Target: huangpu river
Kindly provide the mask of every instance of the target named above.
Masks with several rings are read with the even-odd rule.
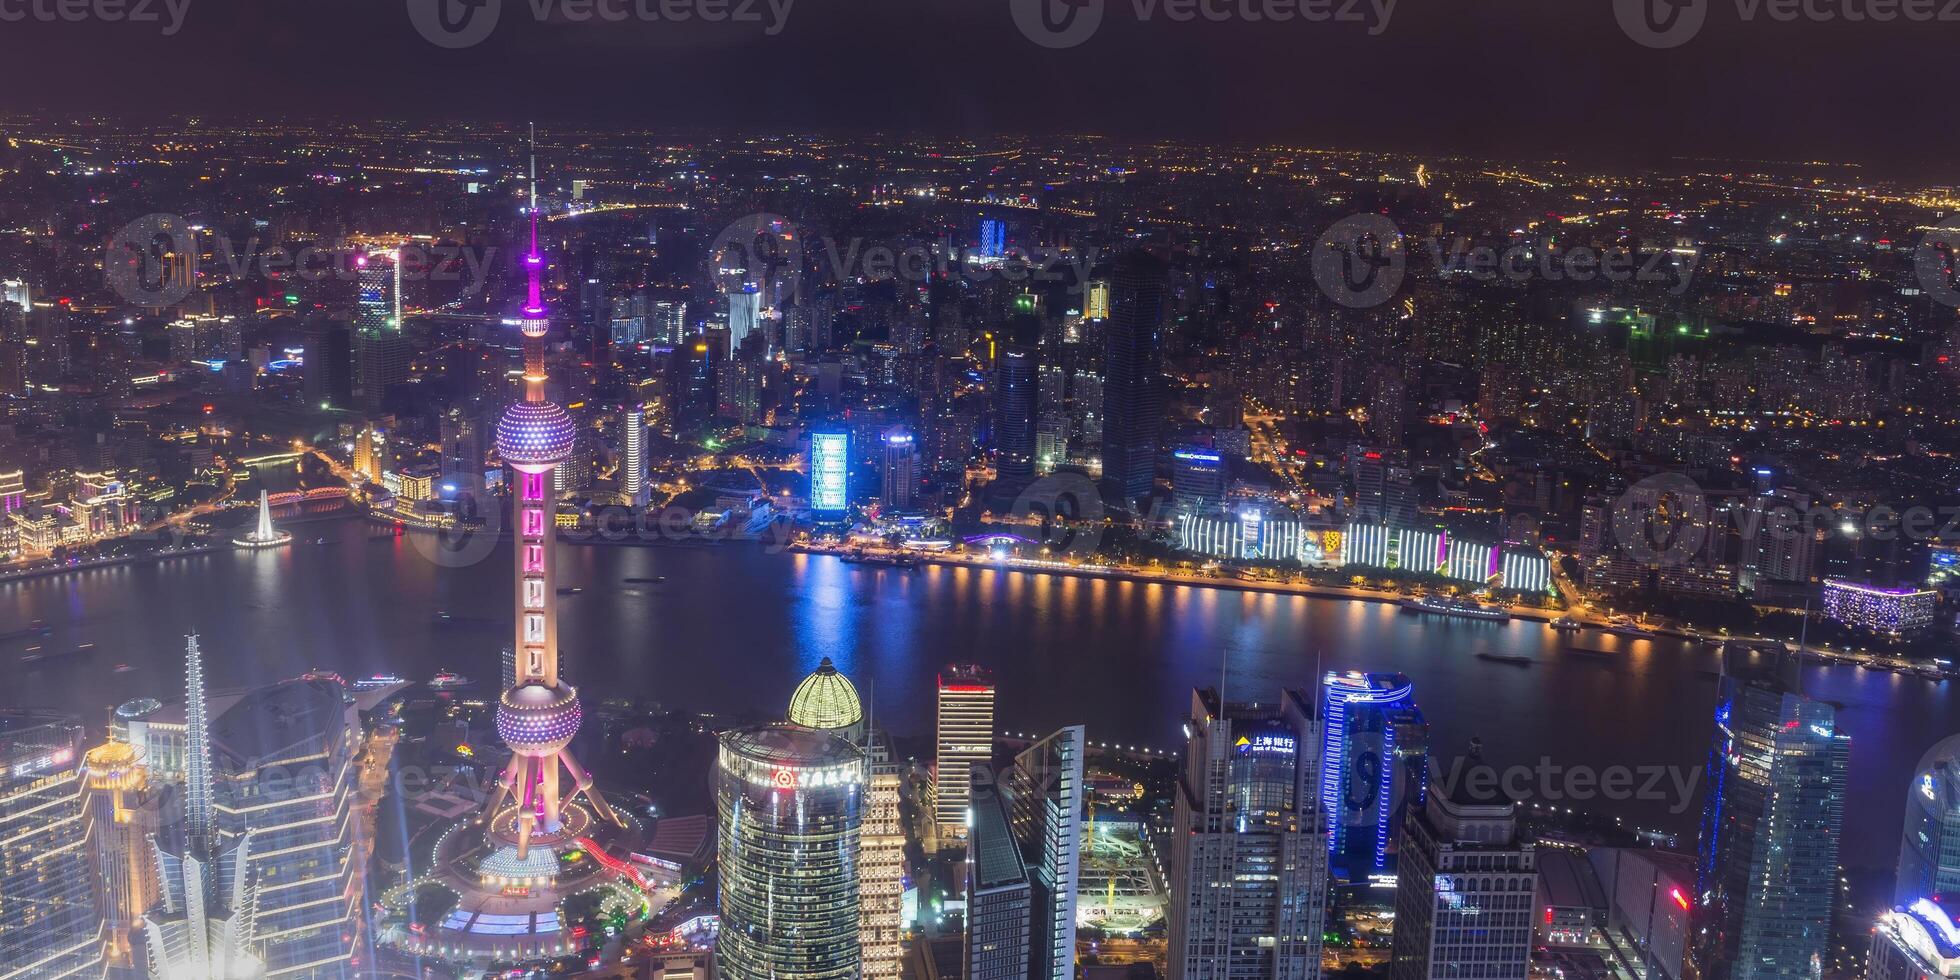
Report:
[[[973,660],[996,671],[1001,729],[1025,732],[1084,722],[1092,740],[1175,749],[1193,685],[1224,685],[1230,699],[1271,699],[1282,686],[1312,686],[1318,670],[1401,671],[1412,679],[1439,757],[1457,758],[1474,735],[1494,763],[1532,767],[1534,793],[1577,791],[1576,766],[1598,779],[1624,766],[1629,802],[1555,801],[1676,833],[1692,848],[1715,703],[1716,650],[1708,645],[1585,634],[1574,642],[1535,622],[1495,623],[1405,615],[1389,604],[970,568],[888,569],[740,544],[635,546],[560,544],[560,612],[568,675],[591,699],[629,694],[699,711],[780,711],[795,684],[826,655],[855,681],[881,724],[900,734],[931,734],[936,672],[950,660]],[[354,517],[293,524],[294,545],[269,551],[213,553],[0,583],[0,631],[45,619],[53,635],[0,641],[0,662],[14,664],[0,706],[54,706],[77,713],[99,733],[114,705],[134,697],[181,697],[183,634],[200,633],[213,687],[266,683],[318,667],[353,677],[386,672],[423,682],[444,668],[477,678],[476,695],[494,692],[511,609],[510,550],[501,543],[474,560],[432,560],[428,539],[382,533]],[[1844,862],[1850,868],[1891,868],[1896,856],[1907,786],[1920,755],[1960,727],[1960,685],[1842,665],[1805,669],[1806,693],[1841,705],[1840,724],[1852,737]],[[24,666],[30,646],[61,652],[91,642],[89,651]],[[1612,653],[1613,660],[1576,657],[1561,649],[1572,643]],[[1528,667],[1477,658],[1478,652],[1533,658]]]

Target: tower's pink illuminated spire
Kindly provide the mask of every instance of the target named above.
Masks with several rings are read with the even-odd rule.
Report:
[[[530,237],[529,250],[525,257],[527,276],[527,300],[524,312],[528,316],[542,316],[541,278],[542,260],[538,239],[538,214],[536,184],[535,124],[531,123],[529,130],[530,153],[529,160],[529,179],[527,212],[530,220]]]

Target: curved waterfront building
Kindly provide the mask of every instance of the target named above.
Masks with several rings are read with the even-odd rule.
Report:
[[[859,836],[865,797],[863,753],[843,737],[793,724],[773,724],[730,731],[721,736],[716,776],[721,914],[717,956],[720,975],[729,980],[855,980],[860,972]]]

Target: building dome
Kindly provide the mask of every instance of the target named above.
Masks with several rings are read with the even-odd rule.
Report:
[[[576,425],[566,410],[552,402],[517,402],[510,405],[497,423],[496,444],[499,455],[507,462],[516,465],[555,464],[568,458],[572,452],[576,435]]]
[[[830,658],[824,657],[817,669],[798,685],[789,702],[788,720],[796,725],[823,730],[855,729],[864,720],[860,700],[853,684],[836,669]]]
[[[516,686],[503,693],[496,714],[496,729],[501,739],[514,753],[537,757],[550,755],[566,747],[577,733],[582,721],[582,708],[574,688],[562,683],[553,688],[534,681]]]

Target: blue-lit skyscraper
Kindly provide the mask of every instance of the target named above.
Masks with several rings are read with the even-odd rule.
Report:
[[[1919,899],[1938,895],[1960,897],[1960,760],[1950,754],[1941,754],[1933,758],[1915,775],[1907,791],[1906,809],[1894,896],[1895,905],[1906,906]]]
[[[1400,673],[1329,672],[1324,676],[1321,704],[1320,800],[1330,828],[1329,842],[1331,873],[1337,878],[1357,882],[1392,870],[1388,848],[1408,806],[1420,806],[1426,789],[1427,725],[1413,697],[1412,682]]]
[[[1005,223],[998,219],[982,218],[980,222],[980,255],[986,258],[999,258],[1005,255]]]
[[[1734,656],[1723,679],[1708,767],[1710,775],[1700,837],[1697,892],[1692,924],[1693,958],[1705,980],[1812,980],[1827,956],[1833,902],[1838,883],[1837,861],[1844,803],[1849,737],[1837,732],[1833,706],[1797,694],[1794,658],[1774,656],[1750,663]]]
[[[828,517],[834,519],[841,516],[848,508],[848,473],[849,467],[848,434],[840,432],[817,432],[811,434],[808,464],[810,487],[809,497],[810,507],[820,518]]]

